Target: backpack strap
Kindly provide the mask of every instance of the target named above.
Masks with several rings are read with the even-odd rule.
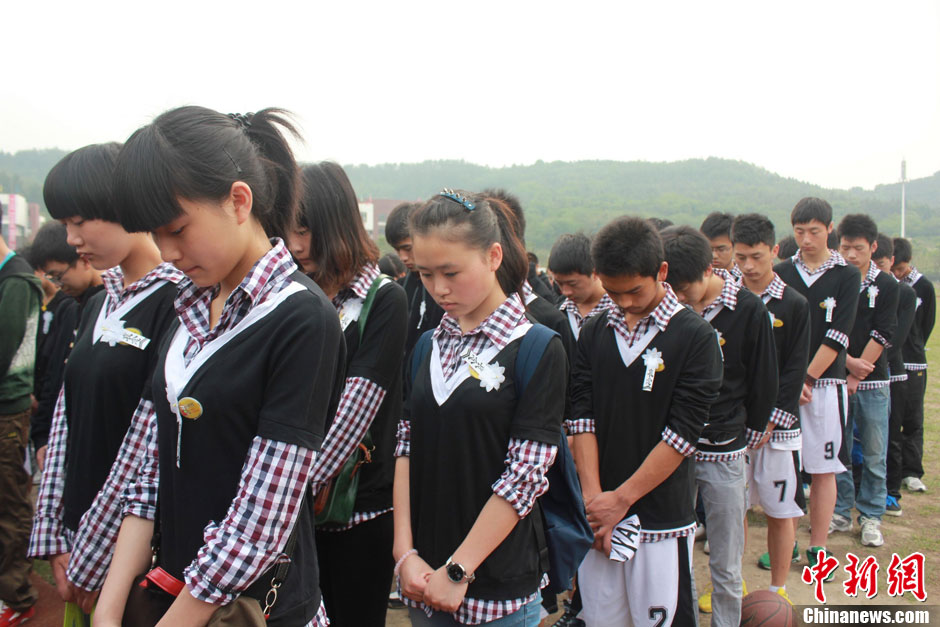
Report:
[[[534,373],[548,345],[553,338],[560,334],[543,325],[534,323],[531,328],[522,339],[514,367],[514,379],[520,398]]]
[[[387,281],[391,281],[390,277],[381,273],[373,281],[364,300],[358,321],[358,326],[359,340],[361,344],[363,335],[365,331],[368,315],[373,305],[377,293],[383,284]]]
[[[413,385],[417,375],[421,364],[423,360],[430,352],[432,345],[432,336],[435,329],[429,329],[420,336],[413,349],[411,360],[411,381]]]

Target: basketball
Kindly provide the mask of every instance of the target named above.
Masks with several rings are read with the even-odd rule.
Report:
[[[797,625],[795,612],[791,605],[781,596],[768,590],[760,590],[748,594],[742,601],[741,627],[791,627]]]

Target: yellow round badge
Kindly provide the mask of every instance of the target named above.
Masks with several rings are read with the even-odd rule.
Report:
[[[778,328],[783,327],[784,325],[783,321],[779,319],[775,318],[773,322],[773,327]]]
[[[661,363],[657,366],[656,371],[656,372],[660,372],[664,370],[664,365],[665,364]]]
[[[181,415],[188,419],[194,420],[199,418],[203,412],[203,407],[199,401],[191,397],[185,397],[179,401],[178,406]]]

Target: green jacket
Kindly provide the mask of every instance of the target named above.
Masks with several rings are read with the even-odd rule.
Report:
[[[33,384],[36,341],[42,297],[41,283],[27,262],[17,255],[13,255],[0,260],[0,414],[14,414],[30,409]]]

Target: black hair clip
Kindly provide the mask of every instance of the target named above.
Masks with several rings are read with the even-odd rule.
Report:
[[[227,115],[237,123],[241,128],[246,130],[251,127],[251,120],[255,113],[239,114],[231,113]]]
[[[462,205],[469,211],[473,211],[477,206],[473,203],[465,196],[458,195],[454,190],[445,188],[438,194],[452,200]]]

